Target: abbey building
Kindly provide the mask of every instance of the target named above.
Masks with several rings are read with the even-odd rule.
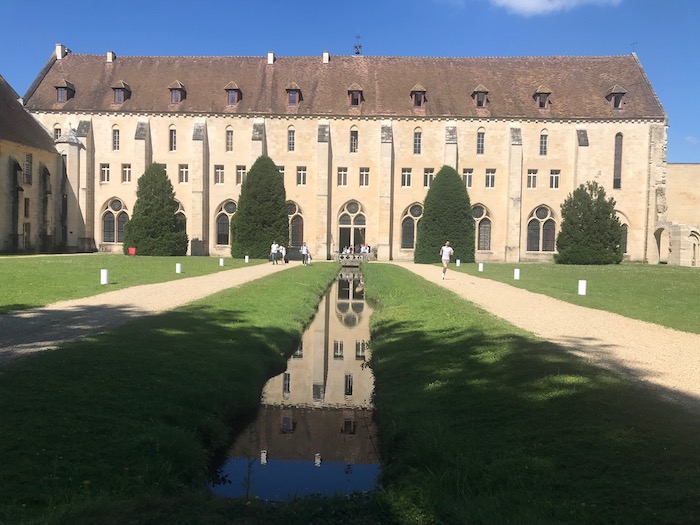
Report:
[[[291,249],[306,241],[316,259],[330,258],[348,246],[370,245],[378,260],[411,260],[424,198],[433,179],[443,165],[453,166],[463,178],[476,220],[476,256],[479,261],[551,261],[561,220],[560,204],[579,184],[595,180],[612,196],[625,231],[625,260],[700,266],[699,170],[695,166],[666,164],[666,115],[636,56],[461,58],[353,56],[277,57],[130,57],[76,54],[59,44],[21,102],[51,138],[60,162],[43,161],[52,192],[43,198],[50,204],[42,227],[53,245],[68,251],[122,252],[123,227],[133,210],[138,178],[152,162],[163,164],[173,184],[190,241],[191,255],[229,255],[229,226],[249,167],[263,153],[277,164],[287,192]],[[8,235],[23,236],[21,197],[9,232],[1,231],[6,252]],[[22,163],[18,156],[12,169],[0,166],[4,175]],[[31,236],[23,247],[39,249]]]

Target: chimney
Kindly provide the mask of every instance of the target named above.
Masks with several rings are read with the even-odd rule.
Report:
[[[328,64],[330,60],[330,55],[328,51],[324,51],[322,57],[323,55],[323,64]]]
[[[106,54],[106,58],[108,63],[112,63],[117,57],[114,51],[108,51]]]
[[[270,51],[267,55],[267,64],[270,65],[274,64],[275,59],[274,52]]]
[[[62,44],[60,43],[56,43],[55,48],[55,50],[56,60],[60,60],[66,56],[68,52],[67,48]]]

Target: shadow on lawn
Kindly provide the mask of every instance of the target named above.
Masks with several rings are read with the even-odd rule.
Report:
[[[700,516],[700,466],[700,418],[682,407],[664,401],[660,395],[576,357],[559,346],[513,333],[481,330],[489,320],[483,316],[472,324],[459,322],[460,312],[444,312],[439,330],[429,331],[419,318],[411,322],[378,321],[373,327],[373,355],[371,365],[375,375],[375,403],[382,453],[387,465],[382,474],[382,484],[416,523],[684,523],[697,522]]]

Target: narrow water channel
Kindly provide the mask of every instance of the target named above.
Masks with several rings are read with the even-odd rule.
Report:
[[[374,489],[380,466],[376,446],[376,432],[372,419],[371,400],[374,382],[371,370],[366,364],[370,356],[368,345],[370,310],[364,298],[364,285],[359,272],[343,271],[320,303],[317,313],[303,336],[299,347],[288,362],[286,371],[268,381],[264,388],[258,418],[236,440],[220,473],[222,482],[211,486],[214,495],[236,498],[256,498],[272,501],[281,501],[313,494],[343,494]]]

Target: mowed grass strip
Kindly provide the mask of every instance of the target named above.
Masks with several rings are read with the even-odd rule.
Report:
[[[697,304],[700,293],[700,269],[665,265],[628,264],[596,266],[591,264],[582,266],[528,263],[484,263],[482,272],[478,272],[478,264],[450,265],[450,270],[467,273],[479,277],[491,279],[575,304],[612,312],[628,317],[658,324],[686,332],[700,333],[700,309]],[[586,296],[578,295],[578,280],[587,280]],[[520,280],[514,280],[514,272],[516,268],[520,269]]]
[[[66,256],[36,256],[28,257],[10,256],[0,257],[0,314],[14,311],[43,306],[59,301],[81,298],[128,287],[198,276],[241,267],[246,265],[242,259],[224,258],[225,266],[219,266],[219,258],[207,257],[130,257],[121,255],[95,254],[82,254]],[[100,281],[101,269],[108,269],[109,285],[102,285]],[[176,274],[176,263],[181,263],[182,273]],[[266,261],[252,259],[249,264],[259,264]]]
[[[363,265],[367,297],[373,304],[371,365],[375,375],[375,407],[384,466],[381,478],[385,500],[390,503],[399,523],[427,524],[442,523],[498,524],[503,523],[552,524],[700,523],[700,418],[609,372],[598,368],[483,311],[447,290],[392,265]]]
[[[268,378],[283,371],[318,303],[339,268],[333,263],[294,268],[220,293],[177,310],[131,322],[113,332],[19,361],[0,371],[0,523],[145,523],[139,515],[113,521],[101,508],[121,509],[121,501],[137,499],[146,507],[172,504],[172,496],[201,491],[214,455],[231,443],[232,433],[250,421],[257,408],[262,387]],[[78,519],[82,511],[93,517]]]

